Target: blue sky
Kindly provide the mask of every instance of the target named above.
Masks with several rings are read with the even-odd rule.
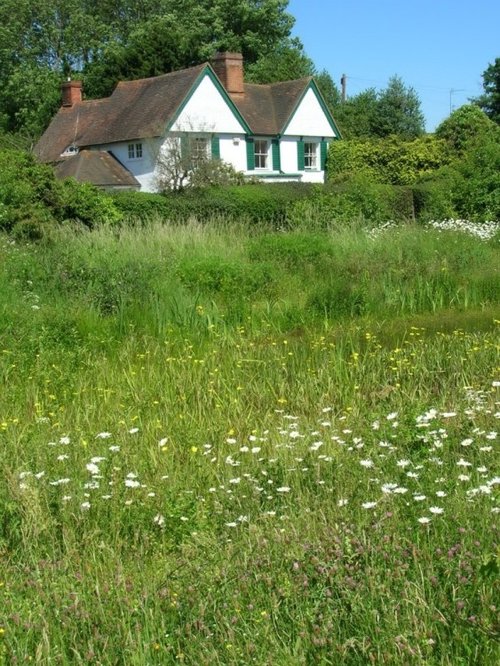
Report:
[[[390,77],[396,74],[400,76],[406,85],[414,88],[419,96],[428,131],[432,131],[450,113],[450,98],[452,108],[457,108],[482,92],[482,74],[488,65],[500,56],[500,0],[422,0],[415,2],[408,0],[345,0],[339,3],[332,0],[289,0],[288,10],[297,20],[292,34],[299,37],[318,70],[326,69],[340,88],[340,77],[344,72],[347,76],[347,95],[354,95],[368,87],[385,88]]]

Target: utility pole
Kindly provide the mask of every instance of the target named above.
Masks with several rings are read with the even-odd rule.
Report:
[[[344,74],[342,74],[341,81],[341,100],[343,104],[346,100],[346,96],[347,76]]]
[[[452,103],[452,96],[454,93],[461,92],[462,92],[466,89],[455,89],[451,88],[449,92],[449,112],[451,116],[451,114],[453,110]]]

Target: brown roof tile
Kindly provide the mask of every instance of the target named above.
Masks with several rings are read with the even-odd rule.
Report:
[[[203,64],[198,66],[151,78],[118,83],[111,96],[105,99],[85,101],[76,104],[72,107],[59,109],[49,126],[35,147],[35,152],[43,162],[57,161],[65,149],[72,144],[82,147],[156,136],[160,137],[199,75],[207,65]]]
[[[273,135],[282,133],[301,96],[311,81],[311,77],[301,79],[264,85],[256,84],[244,84],[245,91],[244,95],[230,95],[233,101],[251,129],[254,134]]]
[[[35,147],[35,152],[43,162],[58,162],[63,152],[71,145],[81,148],[162,135],[199,76],[209,65],[205,63],[197,66],[156,77],[119,83],[110,97],[104,99],[84,101],[60,109]],[[301,96],[312,79],[309,77],[297,80],[263,85],[253,84],[244,84],[244,94],[232,94],[231,98],[253,133],[267,135],[281,134]]]
[[[101,187],[122,187],[139,188],[140,184],[129,170],[125,168],[113,155],[106,151],[99,151],[83,150],[77,154],[63,160],[57,164],[55,170],[58,177],[62,179],[72,177],[81,182],[88,182]]]

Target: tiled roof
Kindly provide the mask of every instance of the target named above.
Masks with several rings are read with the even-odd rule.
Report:
[[[68,147],[72,145],[81,148],[137,139],[162,136],[167,127],[199,76],[210,65],[206,63],[197,66],[156,77],[118,83],[111,96],[103,99],[78,102],[71,107],[61,107],[35,147],[35,152],[43,162],[57,162]],[[264,85],[244,84],[244,94],[234,94],[230,97],[254,134],[273,135],[281,133],[311,79],[311,77],[292,81]]]
[[[235,104],[254,134],[273,135],[281,133],[297,105],[304,91],[311,81],[311,77],[301,79],[264,85],[258,84],[244,84],[244,95],[238,94],[231,95],[232,100]]]
[[[120,187],[139,188],[140,184],[136,179],[131,172],[126,169],[115,157],[106,151],[83,150],[77,154],[65,159],[58,163],[55,169],[57,176],[62,179],[72,177],[81,182],[88,182],[101,187]]]
[[[80,102],[71,107],[61,107],[34,149],[36,153],[42,161],[51,162],[57,161],[69,145],[83,147],[157,136],[161,136],[172,118],[206,64],[152,78],[118,83],[111,96],[105,99],[85,101]]]

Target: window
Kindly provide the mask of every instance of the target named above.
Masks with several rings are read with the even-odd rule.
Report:
[[[254,143],[255,149],[255,169],[268,169],[269,148],[269,144],[268,140],[256,139]]]
[[[209,155],[209,140],[204,137],[196,137],[192,139],[191,148],[191,159],[194,166],[208,159]]]
[[[307,170],[318,170],[318,143],[314,142],[304,142],[304,168]]]
[[[78,147],[73,144],[70,144],[61,154],[61,156],[70,156],[78,154],[79,150]]]
[[[144,156],[143,155],[142,143],[132,143],[128,144],[128,157],[130,160],[135,159],[140,159]]]

